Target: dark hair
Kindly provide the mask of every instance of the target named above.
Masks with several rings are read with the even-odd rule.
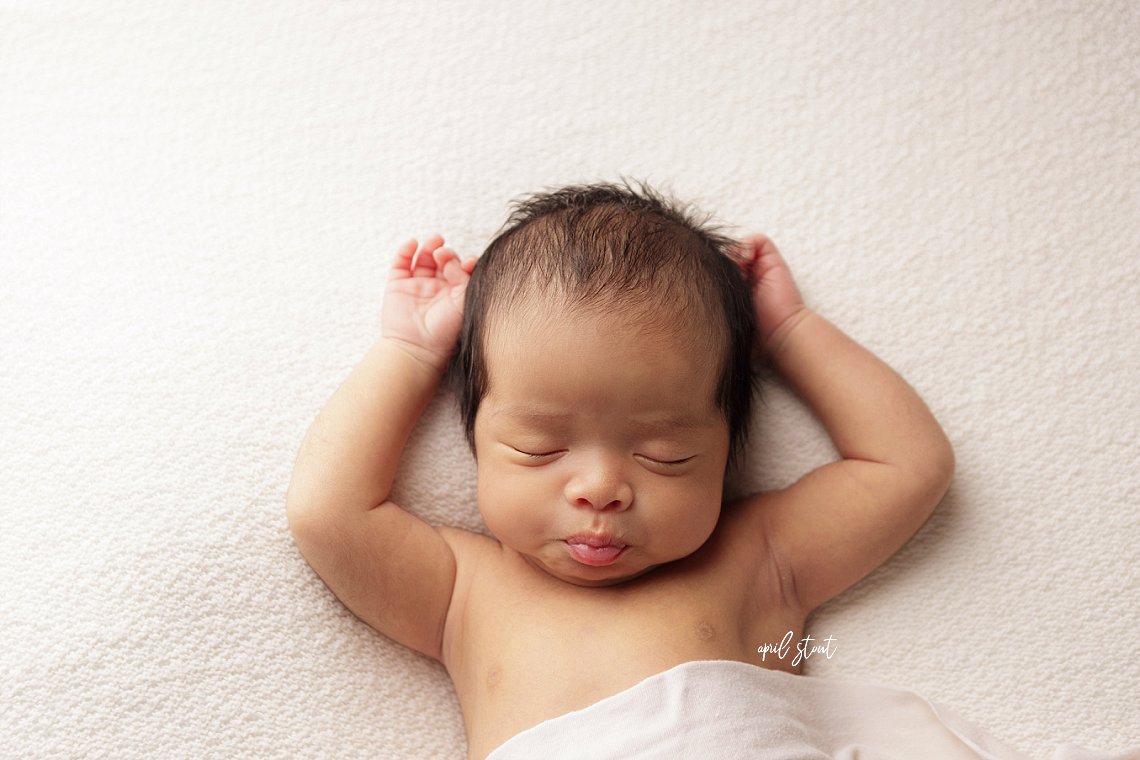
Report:
[[[678,331],[700,330],[704,344],[720,347],[722,360],[714,401],[725,417],[730,433],[730,461],[737,460],[746,442],[756,378],[751,361],[756,329],[750,289],[740,269],[734,241],[684,207],[641,183],[637,191],[623,178],[623,185],[608,183],[573,185],[516,199],[512,213],[477,262],[466,290],[464,317],[452,369],[468,443],[473,453],[475,417],[489,386],[484,344],[488,324],[509,306],[535,294],[555,294],[567,304],[579,308],[632,310],[638,317],[657,321],[656,327]],[[658,307],[665,302],[677,304],[686,316],[682,324],[664,322]]]

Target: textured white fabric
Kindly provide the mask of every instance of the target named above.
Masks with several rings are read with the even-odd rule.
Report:
[[[0,0],[0,757],[461,758],[465,732],[445,670],[377,635],[344,610],[297,554],[282,509],[294,455],[313,417],[373,341],[390,254],[402,239],[440,231],[463,253],[478,253],[505,219],[509,198],[560,183],[635,176],[707,209],[737,232],[766,231],[781,245],[811,305],[896,367],[926,398],[957,448],[958,472],[946,501],[903,552],[819,613],[810,628],[839,642],[832,660],[811,659],[808,672],[904,685],[958,711],[1039,758],[1067,740],[1103,750],[1140,743],[1140,659],[1133,656],[1140,623],[1140,394],[1140,212],[1140,23],[1133,0],[952,2],[738,0],[601,2],[257,0]],[[450,403],[440,398],[416,430],[398,476],[396,498],[428,519],[478,530],[472,464]],[[774,385],[756,416],[754,450],[734,492],[784,485],[835,455],[822,431],[788,393]]]
[[[945,760],[1029,760],[1026,756],[943,706],[935,705],[913,691],[858,681],[794,675],[726,659],[683,663],[587,707],[540,723],[512,738],[491,752],[487,760],[578,760],[723,760],[730,757],[758,760],[907,760],[918,758]],[[1054,752],[1053,760],[1125,760],[1140,757],[1140,746],[1129,752],[1103,756],[1072,745]]]

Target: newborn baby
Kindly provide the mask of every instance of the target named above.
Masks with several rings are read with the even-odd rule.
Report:
[[[343,603],[372,628],[443,663],[453,680],[464,717],[470,758],[481,758],[529,727],[600,701],[684,662],[725,660],[798,673],[803,661],[777,654],[780,641],[801,640],[808,615],[886,560],[924,523],[949,486],[955,458],[942,429],[914,390],[893,370],[805,304],[775,244],[761,235],[734,242],[649,188],[601,184],[569,187],[524,199],[480,259],[461,259],[437,236],[398,248],[382,310],[382,335],[312,424],[298,455],[286,505],[290,528],[305,559]],[[405,440],[450,366],[458,384],[463,418],[477,466],[478,509],[493,537],[423,522],[388,499]],[[770,365],[821,420],[841,456],[784,489],[723,503],[725,468],[745,450],[756,365]]]

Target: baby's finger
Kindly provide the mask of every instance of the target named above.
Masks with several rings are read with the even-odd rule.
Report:
[[[744,239],[735,243],[732,247],[730,257],[736,264],[745,281],[751,284],[754,276],[753,271],[753,266],[755,262],[755,252],[750,239]]]
[[[753,257],[758,260],[774,256],[778,259],[782,259],[780,252],[772,240],[766,236],[762,235],[752,236],[750,240],[754,250]]]
[[[433,235],[424,242],[414,256],[412,263],[412,272],[413,276],[434,276],[436,269],[434,257],[434,251],[443,244],[443,238],[438,235]]]
[[[417,252],[413,261],[411,273],[413,277],[429,277],[434,276],[435,270],[434,262],[431,255],[426,255],[422,250]]]
[[[444,239],[442,235],[437,234],[433,234],[425,239],[421,247],[422,251],[429,254],[444,245]]]
[[[392,268],[394,274],[406,275],[410,275],[412,267],[414,255],[416,251],[418,243],[416,239],[412,238],[401,244],[396,250],[396,254]]]
[[[458,259],[458,254],[450,248],[443,247],[434,251],[433,256],[437,270],[442,272],[450,261]]]
[[[755,234],[747,237],[743,241],[747,249],[747,257],[754,260],[759,260],[769,253],[778,251],[772,241],[767,235],[761,234]]]
[[[466,282],[469,278],[468,274],[464,271],[458,257],[449,257],[445,263],[444,267],[440,270],[444,278],[450,285],[454,286]]]
[[[442,271],[446,280],[453,285],[464,284],[468,281],[477,261],[475,257],[468,257],[467,259],[461,260],[455,252],[447,249],[448,254],[450,254],[444,264]]]

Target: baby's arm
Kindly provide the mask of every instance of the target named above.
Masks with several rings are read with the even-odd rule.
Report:
[[[790,577],[791,596],[805,614],[858,581],[899,549],[923,524],[947,490],[954,468],[954,453],[943,431],[917,393],[892,369],[821,316],[805,307],[788,269],[774,245],[765,237],[747,239],[742,247],[750,262],[761,344],[784,381],[808,404],[827,430],[842,459],[811,472],[789,488],[754,497],[777,568]]]
[[[395,640],[435,658],[442,659],[442,635],[455,579],[455,556],[439,532],[387,499],[406,438],[437,388],[456,339],[462,317],[463,295],[474,260],[461,263],[437,235],[418,248],[414,240],[401,246],[389,278],[382,314],[382,335],[316,418],[300,447],[287,497],[287,515],[292,533],[304,557],[333,592],[358,617]]]

